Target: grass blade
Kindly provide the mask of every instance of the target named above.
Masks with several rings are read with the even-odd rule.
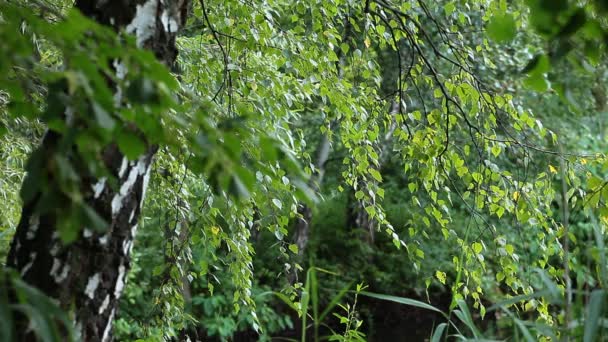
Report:
[[[333,309],[341,300],[348,291],[352,285],[353,283],[354,282],[350,282],[350,283],[340,290],[338,294],[334,296],[330,302],[319,316],[319,321],[323,321],[324,319]]]
[[[447,315],[439,309],[429,304],[419,301],[407,298],[389,295],[373,293],[365,291],[363,291],[359,294],[369,297],[384,300],[416,307],[436,312],[442,314],[445,318]]]
[[[584,331],[584,335],[583,342],[591,342],[596,341],[596,337],[600,324],[599,324],[603,309],[605,298],[605,290],[594,290],[590,296],[589,303],[587,309],[587,316],[585,322]]]
[[[444,332],[447,326],[447,323],[442,323],[438,325],[433,334],[430,342],[440,342]]]

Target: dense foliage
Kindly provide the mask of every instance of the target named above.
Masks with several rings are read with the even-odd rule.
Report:
[[[284,1],[110,1],[97,4],[117,16],[106,19],[79,1],[0,1],[0,198],[0,255],[3,267],[0,291],[0,340],[16,340],[22,329],[44,341],[112,339],[111,333],[87,326],[86,318],[104,314],[116,340],[269,340],[273,338],[353,341],[483,339],[570,340],[606,340],[608,316],[606,243],[608,224],[607,96],[604,42],[608,32],[605,1],[432,1],[344,0],[300,2]],[[59,263],[55,248],[63,255],[115,255],[103,240],[121,230],[123,216],[130,227],[115,241],[122,263],[91,264],[110,269],[112,298],[96,302],[95,292],[110,276],[85,268],[68,278],[75,261]],[[46,265],[57,285],[70,284],[61,296],[32,280],[37,253],[19,265],[22,240],[51,255]]]

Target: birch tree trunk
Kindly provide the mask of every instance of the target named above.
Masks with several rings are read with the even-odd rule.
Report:
[[[41,215],[37,211],[37,204],[46,189],[37,189],[33,198],[23,205],[22,215],[10,248],[7,265],[17,270],[25,282],[37,288],[58,302],[62,308],[73,313],[76,337],[80,341],[112,341],[112,325],[130,266],[130,256],[149,177],[152,161],[157,148],[151,145],[137,160],[128,161],[113,144],[104,148],[100,158],[119,183],[116,188],[108,186],[105,179],[95,179],[89,175],[80,175],[83,201],[96,211],[108,224],[107,229],[101,233],[81,226],[79,237],[72,244],[64,245],[59,238],[57,223],[59,217],[50,210]],[[178,27],[185,21],[189,4],[187,0],[97,0],[93,1],[77,0],[75,6],[86,16],[100,23],[136,36],[138,46],[153,50],[159,60],[170,66],[174,63],[177,53],[175,42]],[[39,148],[30,158],[41,158],[40,165],[47,165],[61,137],[56,132],[48,131]],[[22,317],[18,317],[16,341],[34,341],[35,337]]]

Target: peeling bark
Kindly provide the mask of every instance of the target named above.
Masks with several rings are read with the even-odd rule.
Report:
[[[107,230],[99,233],[83,226],[78,240],[68,245],[63,245],[59,238],[56,213],[51,212],[37,213],[37,204],[46,189],[41,189],[23,206],[21,219],[16,231],[6,265],[19,271],[25,282],[36,287],[55,300],[73,315],[76,336],[83,341],[112,341],[112,324],[125,283],[130,264],[130,257],[153,158],[157,148],[151,145],[137,160],[129,162],[113,143],[104,149],[100,157],[107,168],[118,181],[118,188],[114,189],[108,185],[105,178],[95,179],[89,175],[80,175],[83,200],[108,223]],[[136,36],[139,46],[151,49],[160,60],[170,67],[178,54],[174,44],[178,24],[185,22],[188,0],[150,0],[146,1],[110,0],[87,1],[77,0],[75,6],[85,15],[117,30],[123,29]],[[56,132],[49,131],[44,137],[35,158],[51,158],[61,137]],[[28,329],[23,317],[17,317],[16,341],[35,341],[36,337]],[[121,63],[114,63],[117,73],[129,72],[116,66]],[[120,99],[120,93],[118,89],[115,98]]]

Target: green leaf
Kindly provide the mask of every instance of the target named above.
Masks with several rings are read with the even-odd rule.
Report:
[[[382,180],[382,177],[379,171],[373,168],[371,168],[370,167],[369,172],[374,179],[379,182],[383,181]]]
[[[164,266],[162,265],[158,265],[154,267],[153,270],[152,274],[155,276],[157,276],[161,274],[164,270]]]
[[[139,104],[158,104],[160,99],[158,91],[154,83],[151,79],[147,78],[140,77],[132,81],[127,89],[126,94],[128,98],[132,103]]]
[[[279,199],[275,198],[273,200],[272,198],[272,202],[278,209],[282,209],[282,203]]]
[[[93,111],[95,115],[96,120],[100,127],[104,129],[109,131],[113,129],[115,125],[115,121],[111,116],[102,106],[95,102],[92,106],[93,107]]]
[[[8,130],[4,124],[0,123],[0,138],[1,138],[6,134],[8,133]]]
[[[60,237],[64,244],[68,244],[76,240],[81,229],[82,228],[81,223],[80,216],[78,213],[77,209],[73,209],[77,206],[73,205],[71,210],[66,214],[70,214],[59,218],[57,224]]]
[[[435,88],[434,92],[434,96],[435,98],[439,98],[443,96],[443,93],[441,89],[439,88]]]
[[[444,11],[446,16],[449,16],[455,11],[456,7],[454,3],[452,2],[448,2],[444,7]]]
[[[497,42],[502,43],[510,41],[514,38],[517,32],[517,29],[515,20],[511,14],[503,14],[501,15],[497,15],[491,18],[491,19],[487,26],[486,31],[491,39]]]
[[[475,254],[480,254],[483,248],[482,244],[478,242],[476,242],[472,244],[472,248]]]
[[[276,161],[278,157],[277,149],[275,144],[275,140],[265,136],[262,136],[259,140],[260,144],[259,145],[261,149],[262,153],[262,157],[267,161],[272,162]]]
[[[532,74],[536,74],[538,75],[543,74],[549,72],[551,68],[549,58],[544,54],[537,54],[527,64],[522,71],[522,73]]]
[[[88,227],[101,232],[106,231],[108,227],[108,223],[90,206],[86,204],[82,204],[82,210],[85,217],[86,222],[88,222]]]
[[[251,170],[242,166],[238,165],[235,170],[235,175],[238,176],[238,180],[243,188],[238,190],[242,191],[239,195],[243,198],[249,198],[251,193],[254,189],[256,179],[254,175]]]
[[[116,141],[121,152],[130,160],[135,160],[139,157],[145,153],[146,147],[145,143],[134,133],[122,130],[116,135]]]
[[[438,325],[433,334],[431,340],[431,342],[440,342],[443,336],[443,334],[447,326],[447,323],[442,323]]]
[[[266,292],[259,295],[262,296],[268,294],[272,294],[283,301],[286,304],[292,309],[296,312],[299,312],[298,308],[293,301],[291,301],[285,294],[278,292],[273,292]]]
[[[500,146],[496,145],[493,145],[491,149],[492,154],[496,157],[498,157],[500,154],[501,150]]]
[[[236,172],[231,175],[230,180],[229,187],[230,193],[236,196],[241,199],[247,199],[251,197],[250,188],[247,184],[251,184],[250,180],[253,178],[248,175],[248,171],[246,169],[244,172],[237,168]],[[242,174],[246,177],[241,177]]]
[[[288,247],[291,252],[295,254],[298,254],[299,250],[298,246],[295,244],[290,244]]]
[[[537,74],[533,74],[529,76],[529,77],[525,79],[524,84],[531,89],[538,92],[544,92],[548,90],[550,86],[550,84],[548,80],[542,75]]]
[[[349,45],[345,43],[341,43],[340,47],[343,54],[349,53],[348,52],[350,48]]]

